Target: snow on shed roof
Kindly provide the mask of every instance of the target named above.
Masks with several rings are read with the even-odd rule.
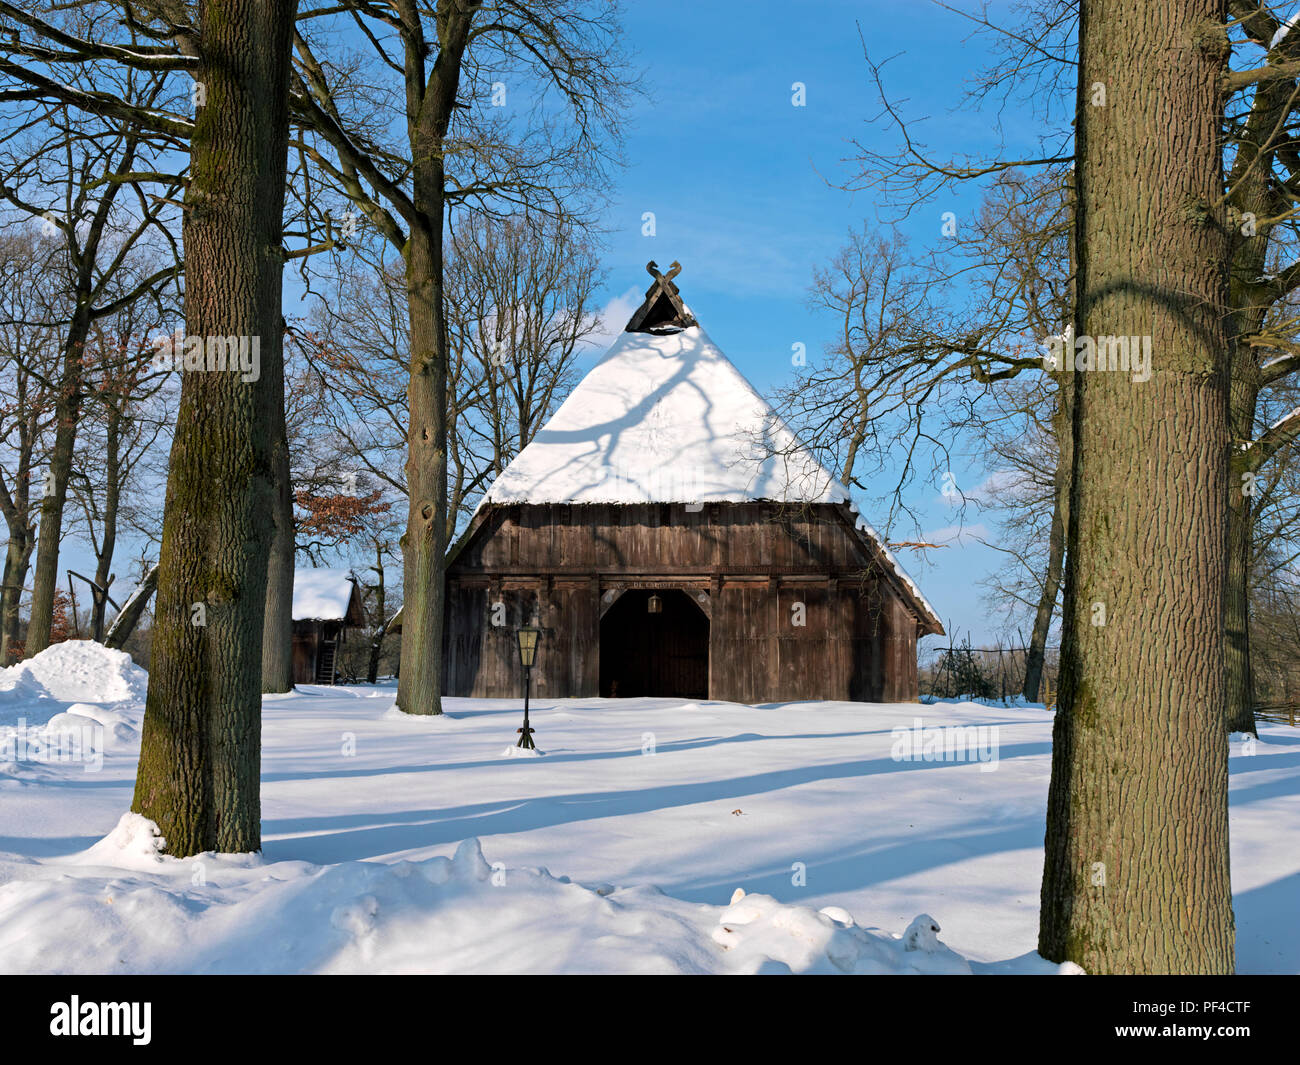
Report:
[[[844,503],[856,511],[849,491],[828,471],[698,325],[668,332],[625,332],[490,487],[481,504],[544,503],[572,504],[670,502],[690,503],[772,501],[796,503]],[[937,626],[938,616],[869,524],[859,518],[857,528],[876,543],[887,563]]]
[[[353,585],[350,572],[342,569],[300,569],[295,569],[294,580],[292,616],[293,620],[343,620],[347,614],[353,590]]]

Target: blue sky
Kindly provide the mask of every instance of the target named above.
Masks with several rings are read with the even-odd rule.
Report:
[[[880,108],[863,54],[863,40],[876,62],[894,56],[886,68],[886,86],[910,118],[925,118],[925,141],[941,154],[987,153],[998,148],[991,117],[957,109],[969,82],[991,59],[987,36],[970,40],[972,23],[925,0],[796,3],[663,1],[627,5],[627,35],[644,69],[648,98],[629,118],[626,149],[627,169],[616,176],[616,197],[607,210],[610,328],[618,330],[648,284],[645,262],[684,264],[677,283],[703,327],[757,387],[765,392],[789,379],[791,344],[803,342],[811,358],[830,338],[834,325],[808,308],[806,297],[814,266],[826,262],[861,221],[886,222],[894,218],[869,192],[848,193],[835,187],[853,176],[854,139],[887,149],[893,142],[891,130],[871,121]],[[995,551],[967,541],[931,553],[929,565],[907,550],[899,555],[941,616],[978,645],[997,637],[976,581],[999,564]],[[913,215],[901,228],[919,242],[933,242],[943,211],[963,212],[977,200],[973,190],[966,198],[944,197]],[[915,484],[907,497],[928,516],[925,532],[950,528],[957,519],[934,484]],[[1001,116],[1005,125],[1024,138],[1035,134],[1031,117],[1012,109]],[[991,470],[955,469],[961,490],[972,491]],[[642,236],[642,214],[655,212],[656,236]],[[792,84],[806,85],[806,107],[792,106]],[[978,523],[980,515],[967,511],[967,524]]]
[[[998,149],[991,116],[958,109],[970,80],[991,61],[988,37],[971,38],[972,23],[925,0],[820,0],[816,2],[626,0],[624,17],[627,39],[644,74],[645,97],[626,118],[626,169],[616,172],[614,194],[605,213],[607,284],[599,299],[608,308],[607,330],[619,332],[649,283],[645,262],[684,264],[677,284],[705,329],[754,384],[764,392],[789,380],[791,345],[803,342],[811,359],[830,338],[834,325],[807,307],[812,268],[827,261],[862,221],[890,222],[894,215],[869,192],[849,193],[835,187],[853,177],[854,139],[886,149],[894,143],[889,128],[869,121],[880,109],[863,55],[863,40],[876,62],[894,56],[886,69],[887,88],[909,119],[925,118],[924,139],[939,155],[988,154]],[[950,629],[981,646],[995,639],[998,629],[975,583],[999,564],[996,553],[966,537],[923,560],[904,550],[899,557]],[[935,240],[945,210],[961,215],[979,199],[974,191],[935,200],[902,225],[904,232],[923,245]],[[924,532],[951,530],[958,517],[934,484],[916,483],[907,499],[925,515]],[[116,566],[119,593],[133,576],[134,538],[124,532]],[[88,553],[75,535],[65,540],[61,568],[90,566]],[[1001,121],[1029,143],[1036,131],[1030,116],[1013,108]],[[960,488],[970,494],[993,472],[976,467],[953,470]],[[286,278],[286,311],[294,313],[301,290],[291,272]],[[642,215],[655,213],[656,236],[642,236]],[[804,83],[806,105],[792,106],[793,83]],[[1007,0],[992,0],[991,17],[1007,10]],[[968,511],[966,521],[979,534],[979,514]],[[866,516],[880,528],[883,518],[866,505]],[[911,540],[911,528],[896,531]]]

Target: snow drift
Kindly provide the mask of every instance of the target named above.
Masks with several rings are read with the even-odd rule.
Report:
[[[267,862],[256,856],[207,854],[184,860],[164,856],[157,826],[138,815],[126,813],[110,835],[77,855],[23,870],[29,879],[10,879],[0,864],[0,938],[0,972],[11,973],[737,973],[970,973],[968,963],[937,940],[937,923],[924,914],[902,936],[860,927],[840,908],[817,910],[738,890],[727,908],[681,901],[647,886],[628,888],[579,884],[541,868],[517,868],[487,861],[477,838],[463,840],[452,856],[392,863],[348,862],[323,867],[301,862]]]
[[[91,640],[69,640],[49,647],[27,661],[0,670],[0,714],[4,707],[33,699],[46,698],[69,702],[108,704],[126,702],[143,703],[148,683],[147,673],[133,662],[129,654],[108,648]]]
[[[27,661],[0,670],[0,773],[7,777],[39,776],[51,765],[72,763],[91,773],[102,770],[104,751],[117,746],[129,747],[138,739],[148,679],[147,672],[135,665],[129,655],[92,641],[68,641],[51,646]]]

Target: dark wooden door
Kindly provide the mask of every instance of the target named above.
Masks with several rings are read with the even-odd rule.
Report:
[[[709,621],[681,590],[633,590],[626,591],[602,618],[600,635],[601,695],[607,697],[673,697],[697,699],[708,698]],[[661,613],[650,613],[648,607],[651,595],[658,595],[662,601]]]

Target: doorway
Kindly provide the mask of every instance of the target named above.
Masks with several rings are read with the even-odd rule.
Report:
[[[600,623],[600,694],[604,697],[668,697],[706,700],[708,693],[710,620],[685,592],[676,589],[662,590],[632,589],[624,592],[605,614]],[[650,612],[650,597],[659,597],[661,611]]]

